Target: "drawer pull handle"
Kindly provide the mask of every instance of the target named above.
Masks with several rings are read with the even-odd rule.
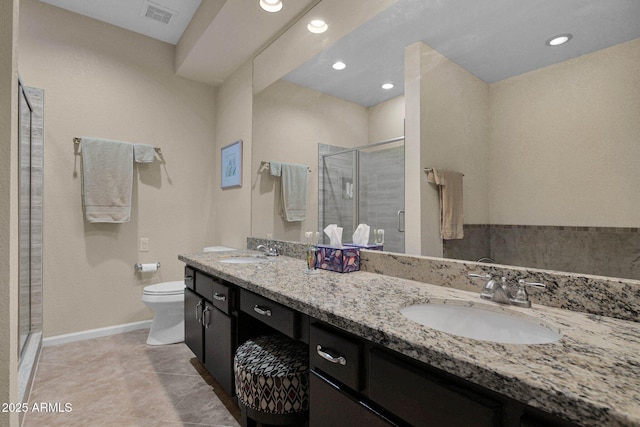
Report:
[[[332,354],[332,352],[328,350],[321,347],[321,345],[317,345],[316,349],[319,356],[328,361],[335,364],[346,365],[347,361],[344,357],[336,354]]]
[[[217,292],[213,294],[213,298],[218,301],[226,301],[226,295],[219,293],[218,294]]]
[[[207,316],[208,313],[210,313],[210,311],[209,307],[205,307],[205,308],[202,314],[202,323],[204,327],[208,329],[209,326],[211,322],[210,321],[210,316]]]
[[[254,307],[254,311],[261,315],[268,316],[269,318],[272,314],[271,310],[267,308],[260,307],[259,305],[255,305]]]
[[[195,315],[196,321],[201,322],[202,320],[201,316],[202,312],[202,301],[199,301],[196,306],[195,309]]]

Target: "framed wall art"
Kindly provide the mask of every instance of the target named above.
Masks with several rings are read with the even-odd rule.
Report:
[[[221,188],[242,187],[242,140],[239,140],[227,146],[226,146],[221,149]]]

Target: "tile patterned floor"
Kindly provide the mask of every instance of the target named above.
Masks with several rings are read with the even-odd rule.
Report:
[[[90,426],[147,427],[201,426],[238,427],[239,410],[183,343],[164,346],[148,346],[145,342],[149,330],[140,330],[123,334],[43,348],[29,400],[29,408],[42,403],[53,404],[53,410],[49,412],[27,411],[22,427]],[[64,412],[65,403],[71,403],[71,412]]]

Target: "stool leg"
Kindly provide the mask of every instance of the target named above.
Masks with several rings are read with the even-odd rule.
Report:
[[[242,404],[243,403],[238,402],[238,405],[240,409],[241,413],[241,427],[258,427],[258,425],[256,421],[250,418],[249,418],[246,405]]]

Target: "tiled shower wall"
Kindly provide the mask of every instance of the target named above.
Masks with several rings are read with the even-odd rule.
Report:
[[[476,261],[482,257],[489,257],[499,264],[503,264],[631,279],[640,280],[640,229],[636,228],[507,225],[464,225],[464,240],[444,240],[444,257]]]

